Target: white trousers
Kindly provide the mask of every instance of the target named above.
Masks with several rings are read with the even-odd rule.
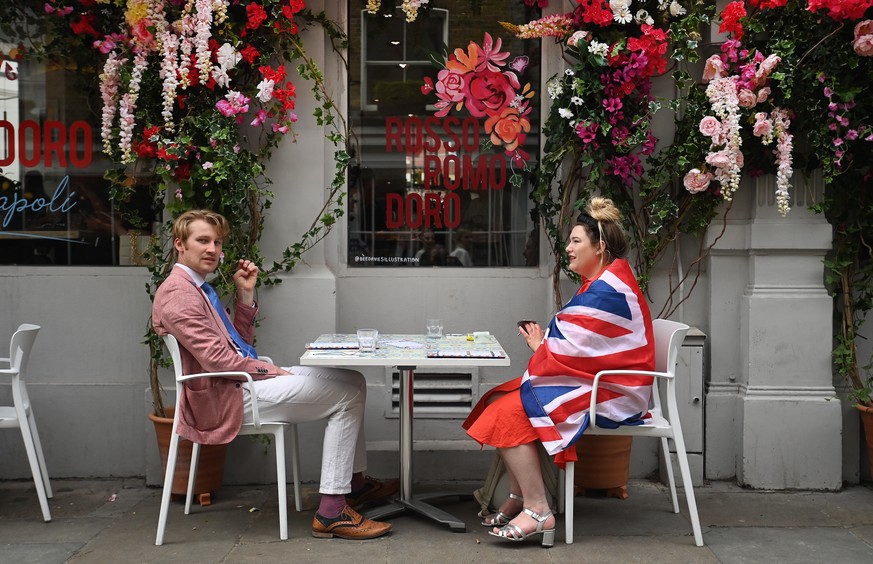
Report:
[[[292,375],[281,375],[268,379],[255,381],[254,386],[258,401],[260,421],[274,421],[298,423],[327,419],[327,426],[324,434],[320,485],[319,492],[323,494],[345,494],[351,491],[351,477],[354,472],[363,472],[366,468],[365,436],[363,429],[366,394],[366,380],[360,372],[341,368],[292,366],[284,368]],[[244,423],[252,423],[251,397],[247,383],[244,387]]]

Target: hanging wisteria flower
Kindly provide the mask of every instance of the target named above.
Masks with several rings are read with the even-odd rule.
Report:
[[[771,113],[776,135],[777,143],[775,151],[777,168],[776,195],[776,200],[778,211],[784,217],[790,212],[789,199],[790,180],[793,175],[793,156],[793,136],[789,130],[790,121],[785,110],[776,107]]]

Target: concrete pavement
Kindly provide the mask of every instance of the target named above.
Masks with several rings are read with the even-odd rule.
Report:
[[[566,545],[560,516],[555,547],[547,550],[534,543],[510,544],[489,536],[475,517],[476,505],[471,499],[443,498],[434,504],[467,522],[467,533],[454,533],[440,525],[408,513],[390,519],[395,529],[388,536],[370,541],[322,540],[310,537],[309,528],[318,497],[314,484],[304,488],[304,512],[296,513],[289,502],[289,541],[279,541],[275,486],[224,486],[214,497],[211,507],[196,507],[185,517],[182,503],[172,504],[164,547],[153,546],[161,491],[146,487],[141,479],[109,480],[53,480],[54,498],[50,500],[53,522],[43,523],[33,482],[17,481],[0,482],[0,564],[109,564],[178,562],[193,563],[355,562],[366,563],[451,562],[455,563],[544,562],[585,562],[802,563],[852,564],[873,562],[873,487],[855,486],[838,493],[749,491],[725,482],[717,482],[695,489],[706,547],[696,548],[680,491],[681,515],[671,513],[669,491],[661,484],[645,481],[631,481],[628,500],[590,497],[576,497],[575,544]],[[451,484],[452,491],[471,491],[475,485]]]

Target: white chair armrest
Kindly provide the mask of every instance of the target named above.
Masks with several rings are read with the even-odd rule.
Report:
[[[274,363],[271,357],[264,355],[260,355],[259,353],[258,358],[258,360],[261,360],[269,363],[274,364]]]
[[[237,371],[223,372],[200,373],[185,375],[177,378],[177,382],[182,382],[193,379],[200,378],[211,378],[220,377],[224,378],[231,377],[240,377],[244,378],[250,386],[250,390],[252,390],[254,381],[249,373]],[[256,394],[251,393],[252,403],[252,413],[253,423],[256,429],[260,429],[261,425]]]
[[[589,425],[596,426],[596,417],[597,395],[600,380],[602,376],[615,375],[633,375],[650,376],[667,379],[671,379],[675,376],[669,373],[652,371],[613,369],[615,370],[605,370],[601,371],[596,374],[592,385],[592,389],[590,395],[589,418]]]
[[[9,368],[6,368],[4,369],[0,369],[0,374],[8,374],[13,375],[11,374],[16,374],[20,371]]]

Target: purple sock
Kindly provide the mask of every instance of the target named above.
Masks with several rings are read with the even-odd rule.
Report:
[[[318,514],[326,518],[332,519],[338,517],[341,513],[346,504],[345,494],[322,494],[318,511]]]
[[[351,491],[355,492],[361,489],[365,484],[365,480],[364,476],[362,472],[356,472],[358,473],[353,473],[351,481]]]

